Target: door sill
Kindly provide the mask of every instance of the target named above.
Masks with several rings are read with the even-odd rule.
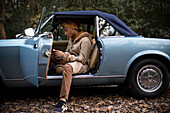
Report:
[[[73,75],[72,77],[73,79],[80,78],[91,78],[95,76],[92,75]],[[47,80],[52,79],[62,79],[64,77],[61,75],[57,75],[59,76],[47,76]]]
[[[123,76],[123,78],[127,76],[123,75],[119,75],[109,76],[101,76],[87,75],[73,75],[72,78],[74,79],[78,79],[91,78],[122,78]],[[64,77],[61,75],[57,75],[59,76],[47,76],[47,80],[54,79],[61,79]]]

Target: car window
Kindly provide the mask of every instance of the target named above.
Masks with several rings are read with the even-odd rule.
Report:
[[[51,28],[53,19],[51,18],[43,27],[40,32],[40,33],[49,32],[52,27]],[[45,20],[44,22],[46,22]],[[42,26],[41,25],[41,27],[42,27]]]
[[[55,39],[56,40],[60,41],[63,40],[69,40],[68,37],[66,37],[61,25],[59,24],[56,30],[54,30],[54,34],[53,32]]]
[[[54,40],[59,40],[57,41],[64,40],[69,40],[68,37],[66,37],[61,25],[60,24],[56,27],[58,28],[53,31],[54,36]],[[92,25],[84,24],[80,24],[79,31],[83,31],[82,30],[85,32],[89,32],[87,33],[93,34],[94,30],[94,26]]]
[[[99,33],[99,37],[108,36],[120,36],[120,34],[114,27],[109,24],[111,23],[109,23],[104,19],[100,17],[99,16],[98,21]]]

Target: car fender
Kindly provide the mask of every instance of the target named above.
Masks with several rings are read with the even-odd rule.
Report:
[[[167,54],[161,51],[155,50],[145,50],[147,51],[142,51],[138,53],[131,57],[131,58],[128,62],[126,66],[125,71],[124,71],[126,74],[126,76],[128,72],[130,67],[135,60],[140,57],[146,55],[152,55],[150,54],[154,55],[152,54],[157,55],[159,55],[164,57],[170,61],[170,56]]]

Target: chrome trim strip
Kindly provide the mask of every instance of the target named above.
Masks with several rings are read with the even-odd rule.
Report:
[[[99,37],[99,31],[98,20],[98,16],[96,16],[96,27],[97,37]]]
[[[42,24],[41,29],[54,17],[54,15],[52,15]]]
[[[25,79],[3,79],[3,81],[23,81]]]
[[[84,79],[93,78],[115,78],[118,77],[116,78],[121,77],[126,77],[126,75],[122,75],[110,76],[100,76],[86,75],[78,75],[71,77],[74,79],[82,79],[86,78]],[[60,76],[47,76],[47,80],[52,79],[61,79],[64,77]]]
[[[95,78],[115,78],[126,77],[126,75],[122,75],[108,76],[101,76],[87,75],[76,75],[71,78],[76,79],[82,79],[86,78],[84,79]],[[61,79],[64,77],[62,76],[47,76],[47,80],[57,79]],[[21,79],[2,79],[5,81],[16,81],[25,80],[25,78]]]
[[[21,80],[25,80],[29,77],[33,76],[34,77],[36,75],[28,75],[23,78],[17,79],[4,79],[2,80],[9,81],[13,81],[11,80],[16,81]]]

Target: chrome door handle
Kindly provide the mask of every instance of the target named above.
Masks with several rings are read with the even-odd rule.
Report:
[[[49,57],[51,53],[50,53],[47,49],[44,53],[45,56]]]

